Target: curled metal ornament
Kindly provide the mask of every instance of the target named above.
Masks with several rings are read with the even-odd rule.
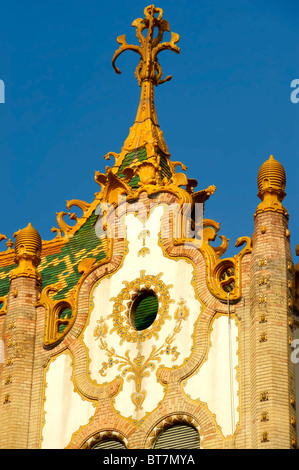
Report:
[[[140,55],[140,61],[136,68],[135,74],[140,86],[144,80],[150,80],[157,86],[170,80],[173,76],[169,75],[165,79],[161,79],[162,75],[162,69],[158,61],[157,57],[160,52],[164,50],[171,50],[179,54],[180,50],[176,44],[179,40],[179,34],[171,32],[171,40],[168,42],[161,42],[165,31],[170,32],[169,23],[162,18],[164,11],[160,8],[155,8],[153,4],[144,9],[145,19],[139,18],[133,21],[132,26],[136,27],[136,36],[140,42],[140,46],[132,44],[127,44],[125,35],[118,36],[117,41],[120,46],[113,56],[112,65],[118,75],[121,73],[119,69],[115,64],[117,58],[126,50],[130,50]],[[156,27],[158,31],[157,35],[154,39],[154,31]],[[146,28],[148,30],[146,38],[143,32]],[[154,16],[158,13],[158,17]]]

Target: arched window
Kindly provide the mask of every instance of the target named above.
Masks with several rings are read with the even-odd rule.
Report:
[[[92,449],[126,449],[125,445],[119,440],[118,439],[110,438],[105,438],[97,442],[93,447],[92,445]]]
[[[199,433],[195,428],[189,425],[181,423],[182,424],[176,424],[161,432],[157,438],[154,444],[153,449],[199,449],[200,445]]]

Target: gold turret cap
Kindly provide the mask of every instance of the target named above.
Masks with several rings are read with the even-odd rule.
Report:
[[[258,207],[256,213],[268,211],[281,212],[288,216],[286,209],[282,206],[281,202],[286,196],[285,190],[286,184],[286,174],[284,168],[281,163],[274,158],[271,154],[269,159],[262,164],[258,173],[257,183],[258,187],[258,196],[262,201]]]
[[[15,244],[15,263],[18,264],[18,268],[15,269],[12,274],[12,278],[24,276],[40,278],[40,274],[36,270],[36,269],[40,262],[41,258],[42,241],[40,236],[37,230],[29,223],[27,227],[18,231],[18,232],[13,235],[16,237]]]
[[[285,196],[286,176],[285,171],[281,163],[274,159],[273,155],[270,155],[269,159],[262,164],[259,171],[257,181],[259,192],[258,196],[261,198],[261,195],[265,192],[273,190],[278,192],[282,201]]]

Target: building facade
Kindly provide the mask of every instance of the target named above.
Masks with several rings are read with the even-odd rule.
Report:
[[[296,335],[296,315],[299,311],[299,263],[294,267],[290,246],[287,210],[282,203],[285,196],[286,176],[283,166],[271,155],[262,165],[257,176],[258,195],[261,201],[254,215],[254,233],[237,239],[238,255],[225,257],[229,240],[222,234],[220,246],[211,245],[219,234],[219,222],[205,218],[204,207],[217,188],[196,189],[197,180],[187,177],[184,164],[171,159],[157,120],[154,101],[154,87],[170,79],[163,79],[158,54],[163,50],[178,52],[179,35],[172,32],[170,42],[163,42],[163,33],[170,30],[161,10],[152,5],[144,9],[144,18],[133,21],[140,45],[127,44],[125,36],[118,36],[119,48],[111,61],[117,74],[116,58],[127,49],[137,52],[141,56],[135,73],[142,91],[136,118],[120,153],[109,152],[105,158],[114,162],[104,173],[96,172],[95,177],[100,189],[91,203],[75,199],[67,202],[68,215],[76,224],[68,225],[63,211],[57,214],[57,226],[53,240],[44,241],[30,224],[15,234],[15,241],[7,240],[7,250],[0,253],[0,337],[1,341],[0,386],[0,448],[58,449],[121,448],[136,449],[179,448],[296,448],[296,386],[293,342]],[[81,209],[81,217],[71,212],[72,206]]]

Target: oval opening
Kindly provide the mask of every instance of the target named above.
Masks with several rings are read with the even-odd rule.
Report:
[[[158,299],[156,295],[153,291],[142,291],[135,299],[132,305],[131,312],[131,322],[134,328],[138,331],[140,331],[150,327],[156,318],[158,312],[159,304]]]

